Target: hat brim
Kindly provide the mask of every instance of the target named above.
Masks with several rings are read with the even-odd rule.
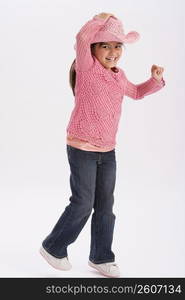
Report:
[[[90,43],[106,42],[111,41],[115,41],[125,43],[133,43],[139,40],[140,36],[138,32],[134,31],[132,31],[125,35],[119,34],[121,35],[115,35],[107,31],[99,31],[95,36],[92,42]]]
[[[140,38],[140,34],[138,32],[134,31],[130,31],[128,34],[124,35],[115,35],[107,31],[101,32],[103,31],[99,31],[95,36],[93,40],[92,39],[91,44],[101,42],[107,42],[114,41],[124,43],[133,43],[139,40]],[[74,48],[76,51],[76,44],[75,42]]]

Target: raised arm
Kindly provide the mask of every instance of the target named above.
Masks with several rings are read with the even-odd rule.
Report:
[[[93,62],[93,57],[92,57],[90,44],[92,43],[94,38],[96,34],[100,29],[106,22],[110,16],[114,16],[113,14],[107,13],[102,13],[98,15],[96,15],[83,26],[76,36],[76,46],[75,44],[76,52],[76,60],[75,65],[76,69],[81,70],[79,71],[87,70],[92,66]]]
[[[163,78],[159,81],[153,77],[142,83],[138,84],[134,84],[128,80],[124,72],[124,77],[126,82],[125,91],[125,95],[135,100],[141,99],[148,95],[149,95],[158,91],[163,87],[165,86],[165,82]]]

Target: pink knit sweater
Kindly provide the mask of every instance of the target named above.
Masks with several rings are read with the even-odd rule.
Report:
[[[83,26],[76,37],[76,61],[75,66],[76,74],[75,97],[75,105],[71,115],[69,123],[66,130],[68,135],[82,140],[87,141],[93,145],[101,147],[110,147],[114,148],[116,144],[116,136],[122,109],[122,102],[124,98],[124,95],[136,100],[144,98],[146,96],[156,92],[162,88],[165,84],[164,78],[159,83],[153,76],[143,83],[137,84],[131,83],[127,78],[124,71],[120,68],[117,67],[117,72],[104,68],[98,60],[91,53],[90,45],[92,42],[94,37],[97,32],[105,22],[105,20],[95,17]]]

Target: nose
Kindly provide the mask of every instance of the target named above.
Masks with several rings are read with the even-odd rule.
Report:
[[[116,54],[116,50],[112,48],[111,50],[110,48],[109,55],[111,56],[115,56]]]
[[[111,47],[109,51],[109,55],[112,56],[110,55],[115,56],[119,54],[119,49],[112,47]]]

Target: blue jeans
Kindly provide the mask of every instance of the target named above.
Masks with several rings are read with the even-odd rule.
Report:
[[[58,258],[62,258],[68,256],[67,249],[68,245],[75,241],[87,221],[93,209],[93,212],[91,222],[91,239],[89,259],[91,262],[96,263],[114,262],[115,256],[111,249],[113,238],[113,233],[116,216],[113,214],[114,192],[116,177],[116,166],[115,149],[107,152],[99,152],[87,151],[76,148],[66,144],[68,159],[70,166],[70,185],[72,194],[69,199],[70,203],[65,209],[51,232],[45,239],[41,245],[52,255]]]

